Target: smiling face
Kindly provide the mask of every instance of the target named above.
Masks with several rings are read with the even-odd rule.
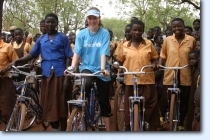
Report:
[[[99,27],[100,18],[92,15],[91,15],[87,17],[87,23],[89,28],[95,28]]]
[[[141,25],[137,24],[133,24],[131,29],[131,33],[132,39],[137,40],[141,39],[142,37],[143,32],[144,34],[144,27]]]
[[[180,20],[176,20],[172,22],[171,27],[172,25],[172,30],[175,35],[175,36],[179,36],[184,34],[184,26],[183,22],[179,21]]]

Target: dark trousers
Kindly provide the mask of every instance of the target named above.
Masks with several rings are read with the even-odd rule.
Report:
[[[190,91],[190,86],[178,86],[180,89],[180,121],[179,125],[183,126],[184,121],[187,111],[188,107],[188,103]],[[172,87],[172,85],[164,85],[164,93],[163,91],[165,98],[166,96],[167,98],[164,99],[166,99],[169,98],[169,102],[167,109],[168,107],[169,109],[170,102],[170,98],[169,96],[168,98],[167,92],[167,89]],[[168,102],[166,101],[168,100],[164,101],[164,102]]]
[[[150,127],[151,132],[152,131],[156,130],[156,117],[160,118],[158,117],[160,116],[156,116],[156,112],[155,108],[157,107],[157,95],[155,85],[138,85],[138,92],[140,96],[144,96],[145,98],[145,110],[144,117],[145,121],[149,123]],[[129,103],[129,96],[133,96],[133,85],[126,85],[125,90],[125,98],[124,102],[125,116],[125,123],[126,129],[130,128],[130,120]]]
[[[104,81],[99,78],[95,77],[93,77],[87,76],[89,77],[85,77],[85,82],[86,80],[85,87],[86,97],[88,97],[90,92],[91,92],[91,87],[92,89],[94,78],[96,82],[98,95],[99,103],[101,110],[101,116],[108,117],[110,117],[112,115],[111,112],[111,106],[109,100],[110,81]],[[86,69],[81,72],[83,73],[93,73],[89,70],[86,70]]]

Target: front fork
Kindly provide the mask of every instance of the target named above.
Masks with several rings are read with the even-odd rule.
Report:
[[[140,116],[139,124],[140,128],[140,131],[143,131],[144,125],[144,120],[145,104],[145,97],[141,96],[139,98],[138,91],[138,85],[137,87],[138,80],[136,76],[137,75],[134,75],[133,80],[134,84],[133,86],[134,96],[130,96],[129,99],[129,104],[130,120],[130,125],[131,131],[134,131],[134,104],[138,104],[138,112],[139,112],[138,116]],[[149,128],[149,123],[145,122],[146,130],[150,129]],[[142,105],[141,103],[142,101]]]
[[[169,115],[170,101],[171,94],[176,94],[175,105],[176,103],[177,120],[175,120],[173,121],[179,122],[180,120],[180,89],[178,88],[168,88],[167,92],[168,98],[167,96],[168,107],[167,111],[165,115],[165,119],[168,123],[169,121]]]

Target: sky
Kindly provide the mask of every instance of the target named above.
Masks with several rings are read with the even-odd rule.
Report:
[[[102,14],[101,13],[101,18],[109,18],[116,17],[118,16],[116,11],[114,7],[115,6],[110,6],[109,4],[109,0],[93,0],[93,6],[94,6],[100,9],[100,10]],[[112,0],[113,4],[115,0]]]

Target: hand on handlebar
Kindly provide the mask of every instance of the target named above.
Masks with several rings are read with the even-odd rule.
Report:
[[[110,75],[108,70],[104,70],[102,69],[101,71],[104,77]]]
[[[159,69],[159,64],[152,64],[152,68],[154,72],[155,71]]]
[[[75,68],[73,66],[69,66],[64,72],[64,75],[66,76],[70,75],[68,74],[71,73],[75,71]]]

